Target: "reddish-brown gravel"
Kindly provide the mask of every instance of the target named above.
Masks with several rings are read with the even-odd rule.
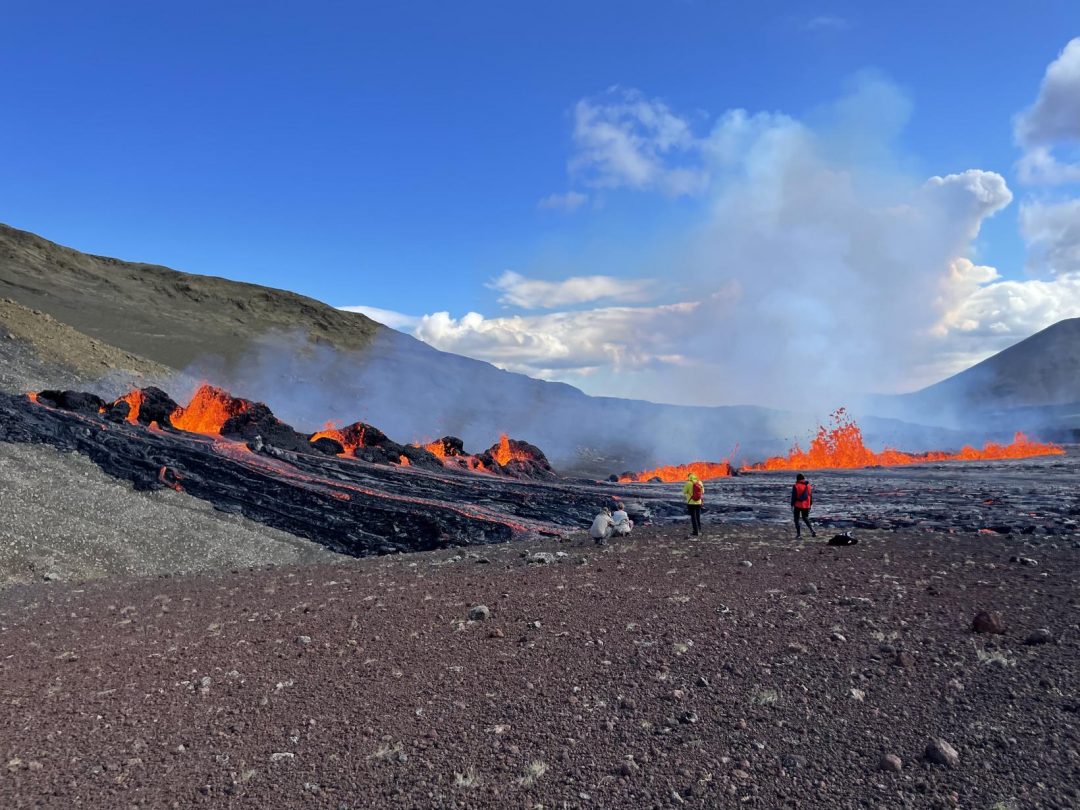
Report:
[[[601,549],[576,542],[440,552],[317,566],[150,580],[20,586],[0,593],[0,805],[4,807],[676,807],[1075,807],[1080,801],[1078,560],[1074,538],[1024,545],[998,537],[867,533],[858,547],[794,546],[776,527],[718,529],[694,544],[673,527],[650,529]],[[923,761],[927,744],[939,737],[960,754],[954,769]],[[1006,624],[1005,635],[974,634],[970,623],[978,610],[998,611]],[[568,555],[530,564],[523,555],[538,551]],[[466,619],[477,603],[491,609],[485,622]],[[890,753],[903,762],[898,772],[878,769]],[[1049,631],[1050,643],[1024,643],[1040,627]],[[1014,554],[1038,561],[1036,565],[1009,562]]]

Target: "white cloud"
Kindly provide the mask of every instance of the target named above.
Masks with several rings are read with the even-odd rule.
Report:
[[[578,209],[588,201],[588,195],[572,190],[565,193],[553,193],[539,200],[537,204],[540,209],[559,210],[566,212],[572,212]]]
[[[439,349],[485,360],[503,368],[545,378],[586,375],[599,369],[625,370],[661,363],[677,364],[681,362],[680,347],[687,338],[687,318],[699,307],[697,302],[651,307],[610,307],[578,312],[561,312],[542,315],[489,318],[473,311],[457,320],[444,311],[424,316],[415,330],[415,336]]]
[[[1017,163],[1019,179],[1026,185],[1059,185],[1080,183],[1080,162],[1071,163],[1058,161],[1050,148],[1043,146],[1028,148]]]
[[[960,259],[954,276],[949,307],[934,331],[940,340],[939,351],[923,369],[929,383],[959,371],[1061,320],[1080,316],[1080,273],[1072,273],[1049,280],[1002,280],[994,268],[976,266],[965,259]]]
[[[1017,118],[1016,134],[1022,144],[1048,144],[1069,140],[1080,140],[1080,36],[1070,41],[1055,60],[1048,66],[1035,103]]]
[[[1080,274],[1080,198],[1057,203],[1027,202],[1020,209],[1020,227],[1029,249],[1028,269],[1034,272],[1056,275]]]
[[[624,303],[639,302],[646,299],[654,283],[650,280],[627,280],[605,275],[573,277],[558,281],[548,281],[528,278],[512,271],[506,271],[486,286],[503,293],[499,299],[500,303],[531,309],[551,309],[576,305],[605,299]]]
[[[1080,162],[1064,162],[1055,157],[1053,149],[1071,145],[1073,152],[1080,143],[1080,37],[1071,40],[1047,69],[1034,104],[1018,116],[1015,123],[1016,141],[1026,150],[1018,165],[1021,180],[1026,183],[1039,184],[1055,184],[1080,182]]]
[[[695,155],[701,143],[694,135],[688,120],[675,114],[661,101],[648,99],[636,90],[614,88],[598,100],[583,99],[575,105],[573,137],[575,152],[570,161],[571,174],[586,185],[597,188],[630,188],[640,190],[656,190],[673,197],[697,194],[705,189],[708,178]]]
[[[360,313],[384,325],[397,330],[406,331],[414,329],[420,323],[420,317],[408,315],[396,311],[361,305],[353,306],[342,306],[337,308],[346,311]]]

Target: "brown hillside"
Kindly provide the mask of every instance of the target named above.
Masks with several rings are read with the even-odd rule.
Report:
[[[297,294],[256,285],[179,272],[164,267],[85,254],[0,223],[0,297],[8,297],[29,308],[39,310],[97,340],[174,369],[182,369],[204,355],[218,355],[233,361],[256,339],[270,331],[303,331],[313,339],[345,349],[365,348],[382,326],[360,314],[344,312]]]

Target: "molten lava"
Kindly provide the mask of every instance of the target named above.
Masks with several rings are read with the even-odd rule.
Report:
[[[132,424],[137,423],[140,411],[144,401],[144,393],[139,389],[135,389],[120,398],[117,402],[122,401],[128,403],[129,409],[126,421]]]
[[[706,462],[700,461],[680,465],[664,466],[636,473],[628,473],[619,477],[619,483],[647,482],[657,477],[664,482],[678,482],[685,481],[690,473],[694,473],[702,480],[708,480],[717,478],[728,477],[732,475],[732,467],[727,461],[715,462]]]
[[[357,449],[365,446],[364,441],[367,425],[358,421],[342,429],[334,428],[333,423],[327,423],[323,430],[312,435],[309,441],[313,442],[321,438],[329,438],[341,444],[346,455],[351,454]]]
[[[181,430],[210,435],[218,435],[226,422],[231,418],[248,410],[251,406],[250,402],[232,396],[221,389],[204,384],[195,393],[186,407],[179,407],[169,416],[173,426]]]
[[[1064,450],[1059,445],[1031,441],[1021,432],[1016,433],[1012,443],[1004,445],[988,441],[981,450],[967,445],[957,452],[931,451],[920,453],[909,453],[889,448],[876,453],[865,446],[860,428],[846,413],[843,407],[831,414],[832,427],[820,426],[808,449],[804,452],[798,444],[794,445],[787,456],[778,456],[744,468],[751,471],[838,468],[852,468],[870,466],[899,466],[924,462],[994,460],[1022,458],[1034,456],[1063,454]]]
[[[500,436],[498,446],[492,449],[491,454],[495,461],[501,466],[505,466],[512,461],[528,461],[532,460],[531,456],[526,452],[517,448],[513,448],[507,434],[503,433]]]
[[[424,449],[431,453],[441,460],[445,460],[448,455],[447,449],[443,441],[440,440],[421,445],[423,449]]]

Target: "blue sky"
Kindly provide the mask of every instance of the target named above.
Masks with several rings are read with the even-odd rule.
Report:
[[[574,135],[582,99],[599,109],[631,91],[650,105],[661,105],[704,138],[726,111],[775,112],[823,130],[844,125],[834,106],[869,74],[911,107],[904,124],[880,139],[864,162],[892,177],[930,178],[977,169],[1000,174],[1019,201],[1014,117],[1033,104],[1048,66],[1080,29],[1080,7],[1074,2],[1035,2],[988,14],[985,3],[805,3],[623,2],[482,3],[87,3],[7,4],[0,74],[4,103],[0,136],[0,220],[87,251],[295,290],[336,305],[367,305],[417,316],[445,310],[456,320],[471,310],[492,317],[526,313],[491,283],[507,270],[540,281],[593,276],[661,280],[649,304],[678,304],[702,282],[684,284],[677,266],[664,264],[701,222],[712,192],[673,193],[597,178]],[[1017,201],[986,218],[965,256],[1019,280],[1031,246],[1021,236]],[[575,382],[601,392],[641,394],[611,383],[611,368],[553,370],[540,363],[502,364]],[[583,299],[563,308],[580,311],[594,303]],[[716,401],[715,392],[681,399]]]

